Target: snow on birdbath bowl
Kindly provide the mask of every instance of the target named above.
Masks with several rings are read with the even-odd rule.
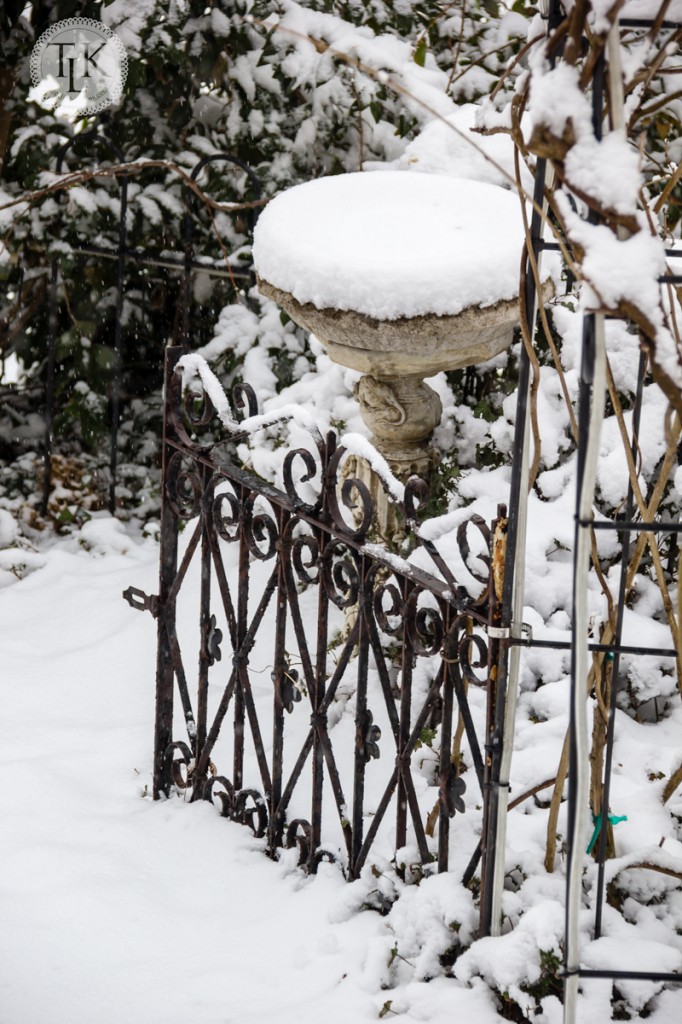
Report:
[[[403,481],[412,473],[427,477],[436,457],[427,443],[443,412],[438,394],[423,381],[438,372],[484,362],[510,346],[517,317],[523,226],[518,196],[497,186],[445,176],[393,171],[380,171],[324,177],[289,189],[272,200],[261,215],[255,231],[253,252],[260,293],[274,299],[296,322],[314,332],[334,361],[364,374],[355,388],[363,419],[372,432],[375,445]]]

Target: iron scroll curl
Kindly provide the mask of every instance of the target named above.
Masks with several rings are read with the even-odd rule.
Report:
[[[239,542],[239,530],[241,518],[241,502],[233,489],[221,491],[214,495],[212,503],[212,521],[217,534],[225,541],[229,543]]]
[[[247,496],[243,504],[241,526],[246,544],[253,557],[262,561],[270,560],[275,554],[279,537],[279,528],[273,511],[257,510],[257,503],[259,499],[263,500],[263,496],[252,490]]]
[[[316,538],[310,533],[301,533],[295,536],[291,535],[293,531],[289,532],[291,558],[298,580],[305,585],[313,585],[319,581],[320,557],[320,545]],[[298,521],[293,521],[293,526],[298,525]]]
[[[441,610],[431,604],[419,606],[420,597],[430,593],[423,588],[415,587],[409,595],[406,606],[407,634],[416,653],[423,656],[431,656],[440,652],[445,634],[445,626]]]
[[[215,408],[200,378],[194,378],[189,386],[184,386],[181,369],[176,368],[169,378],[167,404],[170,422],[177,438],[189,451],[198,452],[206,449],[197,436],[211,423],[215,416]]]
[[[170,457],[166,471],[165,488],[165,495],[175,515],[181,520],[186,522],[196,517],[201,511],[203,491],[203,485],[199,465],[186,453],[181,450],[176,450]]]

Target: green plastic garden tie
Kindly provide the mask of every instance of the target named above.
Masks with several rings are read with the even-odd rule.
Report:
[[[602,813],[595,817],[593,815],[594,830],[587,848],[586,854],[591,854],[601,831],[602,825]],[[608,814],[608,823],[614,826],[623,821],[627,821],[628,819],[627,815],[619,816]]]

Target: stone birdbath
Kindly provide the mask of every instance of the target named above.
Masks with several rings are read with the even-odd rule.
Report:
[[[260,293],[275,300],[295,321],[315,334],[333,361],[364,374],[354,389],[364,422],[372,432],[372,442],[402,481],[413,473],[428,478],[438,458],[428,442],[443,413],[440,398],[423,378],[491,359],[510,345],[517,317],[523,226],[518,195],[497,186],[445,176],[405,171],[378,171],[338,175],[314,180],[280,193],[263,211],[256,227],[253,252]],[[358,459],[353,471],[369,486],[377,507],[379,532],[385,537],[391,520],[383,490],[366,463]]]

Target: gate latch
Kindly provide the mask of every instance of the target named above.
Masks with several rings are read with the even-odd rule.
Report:
[[[142,611],[149,611],[155,619],[158,617],[159,607],[159,600],[157,595],[149,595],[137,588],[131,586],[124,591],[122,595],[132,608]]]

